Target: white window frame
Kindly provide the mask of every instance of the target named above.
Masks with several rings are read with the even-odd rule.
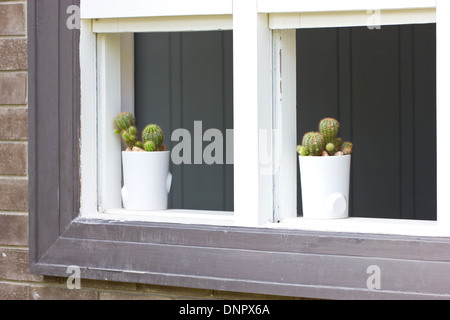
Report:
[[[246,141],[256,141],[255,145],[244,142],[234,141],[234,166],[235,176],[241,176],[235,181],[234,212],[215,212],[196,210],[172,210],[156,212],[127,212],[121,208],[120,186],[121,182],[121,170],[120,141],[113,133],[113,116],[121,111],[121,105],[133,105],[134,100],[132,86],[126,86],[119,81],[126,74],[129,80],[123,82],[130,84],[133,62],[132,46],[120,45],[132,41],[131,32],[196,31],[242,29],[239,37],[234,37],[235,42],[246,43],[258,29],[258,23],[265,23],[267,19],[262,18],[254,11],[252,24],[245,20],[249,16],[245,14],[241,20],[231,16],[231,0],[213,1],[189,1],[189,9],[183,9],[179,1],[170,1],[160,2],[152,12],[146,11],[153,6],[138,0],[127,2],[127,7],[136,9],[121,12],[119,1],[81,1],[81,44],[82,136],[81,169],[82,175],[81,216],[94,218],[143,220],[184,223],[197,223],[256,226],[272,221],[272,176],[267,174],[264,178],[259,178],[258,128],[265,127],[270,133],[271,125],[271,117],[262,116],[258,119],[258,112],[262,106],[257,103],[259,96],[266,95],[261,101],[266,104],[266,112],[260,114],[271,114],[271,68],[266,68],[267,75],[263,77],[265,88],[259,85],[258,72],[259,64],[271,64],[271,32],[266,25],[263,41],[254,42],[252,50],[235,55],[234,64],[241,65],[237,82],[255,84],[239,94],[235,94],[234,135],[247,137]],[[265,53],[258,62],[252,58],[259,52]],[[107,5],[111,10],[100,10]],[[237,112],[236,104],[242,106]],[[248,50],[248,45],[240,46]]]
[[[444,37],[450,33],[450,2],[446,0],[366,0],[322,0],[318,1],[262,0],[198,0],[188,1],[174,0],[151,2],[140,0],[122,0],[81,0],[82,25],[80,50],[82,102],[81,161],[81,215],[86,217],[214,224],[278,228],[291,228],[307,230],[438,236],[450,235],[450,213],[446,201],[450,169],[446,164],[450,151],[444,144],[446,120],[450,115],[450,99],[446,86],[450,72],[450,48]],[[296,119],[295,28],[330,27],[368,25],[368,10],[381,10],[382,18],[377,24],[396,24],[437,22],[437,222],[353,218],[339,221],[308,221],[297,217],[296,190],[297,163],[296,146]],[[230,30],[234,30],[234,132],[236,137],[245,135],[246,139],[234,139],[235,203],[234,213],[177,210],[173,211],[141,214],[124,212],[120,207],[120,151],[120,143],[113,134],[111,117],[119,112],[122,98],[132,105],[134,99],[131,88],[121,84],[117,79],[132,79],[130,72],[132,54],[119,44],[132,41],[131,32],[157,31]],[[264,161],[269,156],[270,163]],[[106,145],[109,149],[106,158]]]

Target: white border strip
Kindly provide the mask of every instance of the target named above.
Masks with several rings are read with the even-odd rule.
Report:
[[[214,16],[203,16],[161,17],[129,18],[98,19],[93,21],[93,33],[120,33],[143,32],[169,32],[192,31],[233,30],[233,20],[232,15],[216,15]]]
[[[205,15],[221,15],[232,14],[233,11],[232,0],[188,0],[163,0],[165,1],[135,0],[81,0],[81,18],[84,19],[123,18],[174,16]]]
[[[326,12],[288,13],[274,13],[269,15],[269,27],[272,29],[287,29],[310,28],[341,27],[354,27],[359,26],[376,27],[384,25],[398,25],[409,24],[432,23],[436,23],[436,10],[432,8],[430,9],[391,10],[379,11],[380,10],[357,11]]]
[[[309,1],[275,0],[258,0],[258,12],[263,13],[313,12],[361,11],[374,10],[420,9],[423,8],[436,8],[436,0],[352,0],[319,0]]]

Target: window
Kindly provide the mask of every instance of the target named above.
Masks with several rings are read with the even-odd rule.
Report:
[[[335,37],[331,38],[331,41],[336,41],[338,35],[341,34],[341,42],[345,41],[343,32],[344,28],[352,28],[355,34],[363,32],[372,37],[367,36],[362,38],[366,44],[374,45],[377,40],[372,38],[390,32],[391,39],[396,40],[399,38],[393,38],[394,33],[390,30],[397,27],[391,25],[397,24],[400,29],[404,32],[410,23],[417,24],[416,31],[416,43],[416,50],[419,42],[424,41],[429,45],[429,51],[416,51],[416,59],[421,55],[428,60],[420,65],[424,66],[428,63],[433,66],[434,57],[433,42],[433,24],[435,21],[435,15],[434,10],[430,4],[423,3],[415,9],[409,8],[400,8],[402,4],[391,4],[394,6],[391,10],[390,4],[386,6],[387,10],[375,9],[361,9],[356,5],[353,10],[349,10],[345,9],[347,5],[352,6],[351,1],[342,4],[342,10],[334,13],[324,13],[323,7],[312,5],[296,5],[284,2],[281,10],[267,9],[272,6],[272,2],[261,2],[261,8],[266,8],[263,10],[273,10],[276,12],[269,15],[269,24],[271,28],[279,29],[280,48],[290,51],[286,54],[287,59],[283,60],[284,66],[283,71],[289,68],[293,69],[295,63],[293,57],[300,59],[302,54],[315,52],[308,44],[317,44],[324,35],[329,35],[334,33]],[[440,227],[445,219],[445,215],[439,215],[439,210],[436,210],[435,203],[439,204],[433,191],[436,184],[439,190],[439,183],[435,184],[433,180],[435,178],[439,180],[439,168],[437,175],[432,175],[435,162],[434,155],[431,156],[425,160],[416,158],[417,163],[421,163],[423,169],[419,174],[416,170],[415,175],[412,179],[420,179],[419,176],[424,175],[428,180],[422,180],[416,184],[406,184],[406,188],[401,185],[402,182],[390,185],[390,188],[397,186],[398,192],[405,193],[408,187],[414,186],[415,189],[410,192],[409,196],[413,195],[414,199],[409,199],[414,202],[411,208],[415,206],[417,213],[422,209],[422,213],[418,213],[414,216],[414,209],[409,210],[406,214],[408,205],[406,198],[402,197],[392,197],[392,194],[388,197],[378,201],[370,196],[364,195],[364,191],[360,184],[355,187],[354,174],[352,177],[353,181],[352,186],[353,190],[359,194],[359,196],[353,197],[353,201],[358,201],[356,211],[352,210],[356,217],[368,217],[368,219],[355,218],[332,222],[313,222],[297,218],[292,209],[286,210],[279,209],[276,217],[276,221],[280,221],[285,227],[302,229],[307,230],[335,231],[358,232],[404,234],[441,234],[442,229]],[[309,71],[306,68],[305,73],[298,75],[299,83],[297,85],[301,92],[297,92],[298,96],[298,107],[302,110],[298,110],[298,120],[299,128],[304,128],[306,123],[312,118],[317,117],[317,113],[321,111],[320,107],[316,109],[301,103],[307,102],[309,97],[315,93],[311,91],[314,86],[314,77],[319,76],[316,71]],[[425,111],[433,107],[435,96],[433,90],[434,77],[433,70],[426,69],[432,73],[428,74],[422,72],[420,80],[414,79],[416,81],[425,81],[427,77],[431,79],[427,83],[429,90],[423,89],[415,91],[416,96],[413,100],[416,109],[422,102],[425,114],[419,118],[422,124],[428,121],[426,126],[430,128],[430,137],[434,145],[435,137],[433,133],[435,124],[435,110]],[[279,119],[285,119],[283,124],[280,127],[283,133],[283,140],[286,136],[291,137],[294,129],[297,135],[301,135],[303,131],[299,131],[295,123],[288,120],[290,115],[296,114],[294,110],[280,103],[275,106],[275,114],[279,113]],[[293,176],[293,160],[286,159],[282,160],[291,164],[284,167],[281,171],[289,171],[291,176]],[[282,96],[295,94],[289,92],[289,86],[285,86],[286,79],[282,79]],[[310,60],[302,61],[296,60],[301,64],[298,68],[308,65],[308,68],[313,68],[319,64],[312,64]],[[332,95],[336,95],[336,92],[326,92],[318,99],[332,99]],[[381,208],[390,197],[392,201],[388,213]],[[400,221],[381,219],[369,219],[375,217],[388,218],[401,218],[402,213],[405,220],[401,222]],[[330,51],[330,38],[322,38],[321,47],[327,46]],[[321,68],[327,72],[333,72],[331,68],[327,69],[324,65],[328,60],[319,62]],[[299,43],[295,32],[292,31],[299,28],[297,32],[306,42]],[[399,164],[398,170],[407,170],[408,164]],[[346,96],[340,95],[340,103],[345,103]],[[364,42],[357,43],[357,38],[351,38],[355,42],[351,45],[360,45]],[[331,64],[340,63],[335,55]],[[289,79],[290,87],[294,87],[295,80]],[[358,169],[358,161],[352,166],[352,170]],[[425,192],[419,195],[415,190],[425,189]],[[277,186],[281,189],[287,183],[284,181]],[[427,102],[418,99],[424,99],[424,94],[429,96]],[[420,130],[421,124],[416,122],[416,130]],[[295,49],[290,43],[297,41],[297,46]],[[438,218],[438,222],[431,222],[426,220],[436,220],[436,211]],[[427,203],[422,205],[419,202],[422,198]],[[353,77],[356,71],[353,67],[351,71]],[[325,90],[330,82],[327,82],[323,85]],[[333,82],[339,75],[335,73],[335,78],[329,81]],[[355,101],[348,100],[350,106]],[[287,43],[286,48],[283,48],[283,42]],[[400,59],[398,55],[391,58],[395,59]],[[364,73],[362,71],[359,76],[364,77]],[[356,54],[354,47],[351,54]],[[402,179],[407,179],[403,172]],[[356,179],[363,179],[360,174]],[[373,201],[372,205],[369,210],[370,201]],[[275,198],[275,202],[283,203]],[[411,219],[417,219],[421,221],[411,221]],[[338,110],[330,112],[336,114]],[[420,69],[417,65],[416,72]],[[431,24],[426,30],[427,24]],[[336,28],[342,28],[338,32]],[[421,32],[424,38],[420,38]],[[402,45],[408,45],[404,41]],[[382,53],[386,56],[386,50]],[[306,86],[302,89],[302,83]],[[317,86],[315,90],[321,90]],[[354,123],[354,119],[348,123]],[[360,81],[358,85],[364,84]],[[440,127],[438,121],[436,126]],[[428,36],[423,34],[428,32]],[[300,51],[296,53],[296,48]],[[307,77],[312,75],[312,79]],[[341,85],[338,80],[337,85]],[[350,99],[355,99],[352,95]],[[365,169],[365,174],[369,171]],[[370,185],[371,189],[375,185]],[[328,51],[325,48],[323,52]],[[323,74],[324,77],[329,74]],[[350,93],[354,95],[355,91]],[[288,114],[283,116],[284,112]],[[416,113],[421,111],[415,110]],[[307,38],[309,34],[311,38]],[[387,44],[383,41],[383,45]],[[329,55],[333,53],[327,52]],[[342,85],[346,85],[345,81]],[[408,98],[404,96],[403,99]],[[347,68],[344,66],[339,67]],[[367,56],[361,56],[367,58]]]
[[[30,261],[32,273],[65,276],[68,265],[79,265],[84,278],[146,283],[321,298],[442,297],[447,295],[449,284],[446,275],[449,262],[450,242],[447,236],[446,182],[450,174],[445,162],[448,150],[444,147],[448,99],[445,86],[450,68],[448,57],[450,51],[443,36],[450,30],[449,5],[447,1],[437,0],[437,222],[387,222],[382,219],[357,219],[339,223],[309,223],[297,217],[296,202],[296,78],[296,29],[300,27],[354,27],[367,21],[367,5],[388,9],[389,22],[400,18],[408,24],[433,18],[436,2],[427,0],[366,2],[363,7],[360,1],[321,1],[311,2],[255,0],[251,1],[190,1],[188,9],[177,1],[164,1],[153,7],[137,0],[128,3],[124,10],[122,1],[81,1],[82,32],[67,30],[59,7],[74,1],[38,0],[29,3],[30,91]],[[120,110],[122,100],[131,95],[121,94],[124,88],[118,80],[125,64],[116,62],[126,55],[121,44],[130,40],[129,32],[177,32],[188,24],[190,31],[233,30],[233,80],[234,174],[234,219],[227,224],[220,221],[213,226],[205,218],[169,221],[164,217],[129,219],[120,211],[116,216],[96,215],[100,199],[102,208],[117,208],[117,192],[120,180],[119,160],[106,159],[106,148],[114,144],[105,116]],[[375,265],[381,269],[383,278],[396,281],[383,281],[379,290],[367,288],[368,270]],[[77,160],[80,151],[81,170]],[[414,281],[425,277],[427,281]]]
[[[243,56],[231,51],[232,45],[238,41],[248,42],[244,33],[232,36],[231,30],[221,35],[218,30],[236,29],[236,20],[229,15],[227,9],[221,8],[223,14],[217,14],[213,8],[214,15],[201,15],[161,18],[152,17],[142,18],[130,18],[126,16],[116,19],[111,18],[107,13],[96,13],[100,19],[83,21],[81,31],[81,66],[89,80],[82,82],[82,92],[88,99],[82,101],[82,109],[98,110],[98,114],[85,112],[89,116],[82,132],[82,150],[87,150],[82,160],[82,200],[81,213],[83,217],[99,218],[124,217],[128,219],[161,219],[172,222],[179,217],[183,221],[193,218],[190,223],[198,223],[197,216],[214,223],[249,225],[256,226],[273,221],[272,208],[271,125],[271,89],[270,68],[266,68],[267,75],[257,77],[252,68],[250,74],[246,70],[255,65],[236,66]],[[116,138],[112,133],[112,121],[114,115],[124,110],[124,106],[136,104],[134,110],[136,115],[146,109],[140,105],[145,90],[140,90],[141,80],[145,82],[140,66],[143,62],[139,60],[141,47],[153,35],[153,41],[166,35],[173,41],[178,36],[182,41],[178,44],[182,54],[191,49],[191,56],[183,56],[183,77],[189,74],[188,68],[196,61],[212,57],[214,48],[195,51],[193,46],[208,46],[208,41],[215,37],[224,48],[221,69],[209,68],[204,72],[220,72],[217,79],[223,82],[217,87],[223,92],[209,94],[208,108],[234,103],[233,112],[216,114],[216,122],[224,129],[233,129],[235,137],[245,137],[245,139],[234,139],[233,148],[226,130],[221,130],[227,144],[226,150],[233,149],[233,171],[226,167],[217,169],[211,166],[188,165],[180,167],[171,166],[176,172],[182,170],[175,181],[172,205],[177,209],[196,209],[192,212],[178,210],[167,212],[129,213],[121,210],[120,195],[121,182],[120,167],[120,147]],[[207,97],[206,91],[200,95],[194,85],[195,81],[182,80],[181,91],[173,95],[174,99],[190,99],[181,101],[181,109],[172,113],[171,121],[182,116],[181,122],[191,133],[196,120],[205,121],[205,114],[196,114],[189,106],[195,106],[193,99]],[[247,52],[247,44],[243,50],[247,55],[264,53],[260,60],[269,66],[271,62],[271,31],[266,29],[264,48],[255,47],[254,52]],[[206,180],[214,177],[212,170],[217,170],[223,181],[218,183],[211,182],[200,189],[201,179],[190,179],[192,183],[198,183],[197,187],[189,186],[183,176],[198,176],[199,172]],[[217,196],[194,194],[203,188],[205,192],[209,192],[216,187],[222,189],[223,212],[214,210],[220,209],[214,201]],[[134,77],[136,91],[131,84],[133,78],[127,81],[120,75],[128,75],[132,65],[139,69]],[[88,18],[96,9],[87,4],[82,10],[82,18]],[[92,130],[97,130],[99,146],[91,145]],[[232,172],[241,179],[234,179],[234,191],[230,188]],[[268,162],[259,162],[259,154],[262,149]],[[130,41],[134,41],[136,52],[130,52]],[[165,88],[176,91],[174,82]],[[87,73],[98,67],[98,79],[95,73]],[[170,67],[175,68],[176,61],[170,61]],[[174,205],[173,201],[182,201],[181,206]],[[239,72],[232,77],[231,70]],[[247,75],[256,78],[244,80]],[[245,18],[243,30],[247,31]],[[234,68],[229,62],[232,57]],[[231,80],[234,89],[231,94]],[[262,91],[266,97],[261,100]],[[204,5],[199,1],[199,7]]]
[[[146,27],[131,21],[127,30],[140,32],[116,33],[108,21],[99,20],[94,27],[95,33],[85,31],[86,36],[92,39],[91,46],[87,46],[86,59],[96,56],[100,76],[96,79],[92,73],[90,84],[85,87],[92,99],[84,104],[84,108],[97,110],[86,122],[92,125],[85,130],[85,143],[91,143],[92,130],[97,130],[100,143],[97,151],[94,147],[86,155],[84,169],[97,168],[98,174],[88,171],[83,189],[90,205],[82,206],[81,215],[100,218],[122,217],[123,213],[120,192],[122,186],[121,177],[120,145],[117,138],[111,134],[111,120],[118,112],[131,111],[136,115],[137,125],[140,130],[148,123],[159,123],[165,130],[165,142],[171,151],[177,143],[177,137],[171,142],[171,134],[176,130],[187,130],[191,140],[181,153],[189,153],[189,159],[177,164],[171,161],[171,171],[174,175],[168,212],[126,212],[125,217],[131,219],[165,219],[169,221],[184,221],[227,224],[232,223],[234,205],[232,132],[233,126],[233,80],[232,31],[207,31],[218,28],[216,24],[207,23],[197,28],[191,24],[206,20],[194,17],[189,23],[178,27],[184,32],[168,32],[173,26],[162,20],[157,21],[149,20]],[[203,136],[209,130],[220,130],[223,140],[222,158],[219,163],[205,164],[203,149],[208,145]],[[229,18],[224,20],[223,28],[229,29]],[[96,82],[100,89],[97,94],[95,90]],[[93,182],[93,178],[98,175],[99,179]],[[99,107],[92,105],[97,100]]]
[[[350,216],[357,217],[424,220],[436,221],[436,24],[417,24],[412,25],[389,25],[371,29],[367,27],[302,29],[297,29],[297,61],[298,77],[297,88],[298,104],[297,141],[301,141],[301,134],[316,129],[311,126],[318,123],[324,114],[341,119],[343,137],[354,142],[358,151],[353,155]],[[425,144],[430,152],[420,151]],[[301,197],[299,192],[299,210],[301,214]]]

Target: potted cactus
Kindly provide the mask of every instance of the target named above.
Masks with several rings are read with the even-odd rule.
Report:
[[[170,152],[163,143],[164,139],[164,135],[162,130],[157,124],[149,124],[142,132],[142,141],[139,140],[138,132],[133,114],[129,112],[125,112],[118,115],[114,118],[115,133],[120,134],[127,149],[122,152],[123,177],[122,200],[124,208],[128,210],[144,211],[167,210],[168,196],[171,186],[172,176],[169,170]]]
[[[318,132],[309,132],[304,135],[302,142],[296,149],[299,154],[300,174],[302,193],[303,217],[309,219],[342,219],[349,217],[349,196],[350,178],[351,156],[354,145],[350,142],[344,141],[338,137],[340,127],[340,123],[335,119],[331,118],[326,118],[320,121]]]

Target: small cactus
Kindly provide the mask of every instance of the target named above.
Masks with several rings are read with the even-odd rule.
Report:
[[[323,137],[325,141],[326,144],[333,143],[335,143],[336,138],[338,134],[340,126],[339,122],[335,119],[331,118],[326,118],[322,120],[321,121],[319,125],[319,131]]]
[[[114,124],[116,129],[115,132],[120,135],[123,131],[127,131],[131,126],[135,126],[135,119],[132,113],[128,112],[124,112],[119,114],[114,118]]]
[[[122,139],[127,147],[129,148],[133,148],[137,143],[137,131],[135,127],[133,126],[132,126],[127,130],[122,132]]]
[[[316,132],[309,132],[303,137],[303,141],[302,145],[310,156],[319,156],[321,155],[323,150],[324,150],[325,144],[323,136],[320,133]]]
[[[141,149],[144,149],[144,146],[142,142],[141,141],[137,141],[135,146]]]
[[[343,141],[341,138],[336,138],[335,143],[336,150],[341,150],[342,145]]]
[[[149,152],[154,151],[159,151],[161,147],[163,144],[164,139],[164,135],[162,130],[158,125],[154,124],[150,124],[143,130],[142,135],[142,142],[145,150]]]
[[[303,146],[298,146],[297,149],[298,154],[302,156],[307,156],[308,154],[306,150]]]
[[[156,151],[156,146],[154,141],[146,141],[148,142],[144,143],[144,150],[148,152],[151,152]]]
[[[127,148],[132,148],[136,145],[137,141],[137,130],[135,126],[135,119],[132,113],[128,112],[124,112],[117,115],[114,119],[114,124],[115,128],[114,132],[121,135],[122,139],[125,144]]]
[[[325,148],[326,152],[328,152],[329,155],[334,155],[336,153],[337,149],[334,143],[328,143]]]
[[[342,144],[342,148],[341,151],[342,151],[344,155],[351,155],[352,153],[353,148],[353,144],[350,142],[345,142]]]

